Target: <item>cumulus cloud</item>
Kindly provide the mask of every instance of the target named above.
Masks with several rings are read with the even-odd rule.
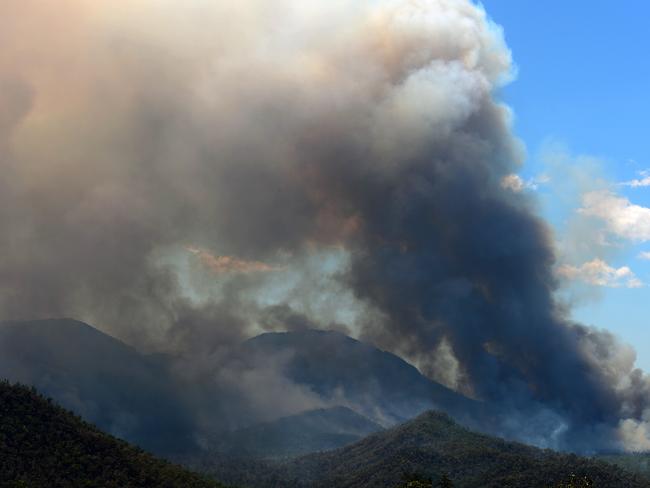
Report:
[[[540,185],[547,184],[550,180],[549,176],[544,174],[538,176],[527,180],[522,179],[519,175],[514,174],[510,174],[502,177],[501,184],[502,188],[510,190],[516,193],[519,193],[527,189],[532,190],[537,190]]]
[[[650,186],[650,170],[643,170],[638,173],[639,178],[634,179],[626,182],[623,182],[622,185],[634,188]]]
[[[582,206],[578,211],[583,215],[597,218],[604,221],[608,232],[618,237],[638,242],[650,241],[650,208],[633,204],[626,198],[618,195],[608,190],[599,190],[586,193],[582,200]]]
[[[514,192],[518,193],[522,191],[526,188],[526,184],[521,177],[515,174],[510,174],[503,177],[501,181],[501,185],[504,189],[508,189]]]
[[[640,259],[645,260],[650,260],[650,252],[646,251],[642,252],[640,252],[637,257]]]
[[[618,268],[614,268],[601,259],[595,259],[579,266],[575,266],[566,264],[562,265],[558,268],[558,274],[567,279],[581,281],[590,285],[618,288],[618,287],[637,288],[643,286],[642,282],[638,279],[629,267],[625,266]]]

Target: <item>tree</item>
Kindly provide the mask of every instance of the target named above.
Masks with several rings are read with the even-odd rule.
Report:
[[[397,488],[433,488],[433,483],[431,478],[427,478],[420,475],[414,474],[403,474],[403,482]]]
[[[436,486],[439,488],[453,488],[453,483],[446,473],[444,473],[438,482]]]
[[[589,477],[585,476],[579,477],[574,474],[572,474],[567,481],[559,483],[555,488],[590,488],[594,487],[594,483]]]

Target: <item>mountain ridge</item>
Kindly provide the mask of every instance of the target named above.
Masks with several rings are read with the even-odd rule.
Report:
[[[243,474],[238,466],[218,460],[214,470],[206,463],[201,468],[228,482],[251,488],[394,488],[407,476],[416,475],[434,480],[447,476],[456,488],[499,488],[503,487],[550,488],[571,486],[571,479],[590,479],[597,488],[649,488],[650,480],[598,460],[541,449],[474,432],[457,424],[450,416],[442,412],[428,411],[404,424],[373,434],[351,445],[327,452],[311,454],[279,464],[247,464]]]
[[[221,393],[205,390],[209,385],[197,382],[188,385],[184,378],[172,374],[173,358],[157,355],[143,355],[136,349],[82,322],[72,319],[51,319],[34,321],[9,321],[0,323],[0,375],[36,387],[85,419],[111,433],[160,454],[176,455],[174,451],[198,448],[196,440],[197,426],[193,408],[198,402],[226,400]],[[233,353],[234,363],[258,362],[253,367],[263,370],[277,355],[283,356],[285,369],[281,372],[292,382],[318,395],[323,406],[344,405],[384,427],[404,421],[429,408],[437,408],[456,413],[459,419],[471,420],[479,407],[476,403],[424,377],[416,368],[397,356],[337,332],[316,330],[298,332],[266,333],[244,341]],[[255,418],[240,423],[239,427],[251,426],[259,422]]]
[[[314,329],[299,330],[301,331],[263,333],[246,341],[242,346],[245,355],[254,358],[259,355],[273,356],[283,354],[289,356],[285,369],[285,375],[298,384],[308,386],[325,398],[335,398],[339,396],[348,400],[350,406],[372,420],[388,427],[409,419],[429,409],[438,409],[453,413],[458,420],[470,421],[473,416],[479,415],[483,407],[481,403],[466,397],[424,376],[417,368],[398,356],[338,332]]]

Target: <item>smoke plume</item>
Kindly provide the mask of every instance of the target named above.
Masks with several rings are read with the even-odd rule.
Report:
[[[263,329],[278,329],[278,311],[297,327],[318,323],[342,328],[410,359],[432,378],[441,378],[471,396],[497,404],[539,426],[537,442],[567,448],[649,448],[650,388],[647,376],[634,368],[634,353],[609,334],[569,322],[555,297],[554,257],[549,229],[535,214],[529,195],[504,188],[503,179],[517,172],[524,152],[511,130],[511,112],[495,95],[512,77],[512,59],[499,27],[490,22],[482,8],[467,0],[187,1],[5,0],[0,7],[0,314],[7,319],[74,315],[141,347],[208,357]]]

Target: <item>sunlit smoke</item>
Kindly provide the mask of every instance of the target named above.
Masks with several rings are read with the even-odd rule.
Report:
[[[269,307],[297,306],[301,324],[330,324],[312,313],[322,303],[346,303],[350,331],[414,362],[428,375],[528,419],[552,445],[580,450],[621,445],[635,448],[647,442],[650,390],[647,377],[635,368],[628,351],[610,335],[569,322],[553,296],[558,287],[549,228],[535,215],[523,182],[514,178],[524,157],[521,144],[511,133],[511,112],[494,93],[514,77],[511,56],[499,27],[490,22],[482,8],[467,0],[260,1],[192,0],[188,2],[137,0],[126,3],[83,0],[7,0],[0,7],[0,257],[0,312],[4,318],[71,316],[86,320],[138,346],[179,352],[206,361],[269,323]],[[177,272],[187,251],[204,266],[195,273],[205,289],[200,301],[187,294],[187,279]],[[336,272],[315,272],[304,263],[336,248],[341,255]],[[280,273],[304,274],[299,287],[274,289]],[[607,219],[601,206],[588,201],[584,210]],[[608,220],[613,232],[637,232]]]

